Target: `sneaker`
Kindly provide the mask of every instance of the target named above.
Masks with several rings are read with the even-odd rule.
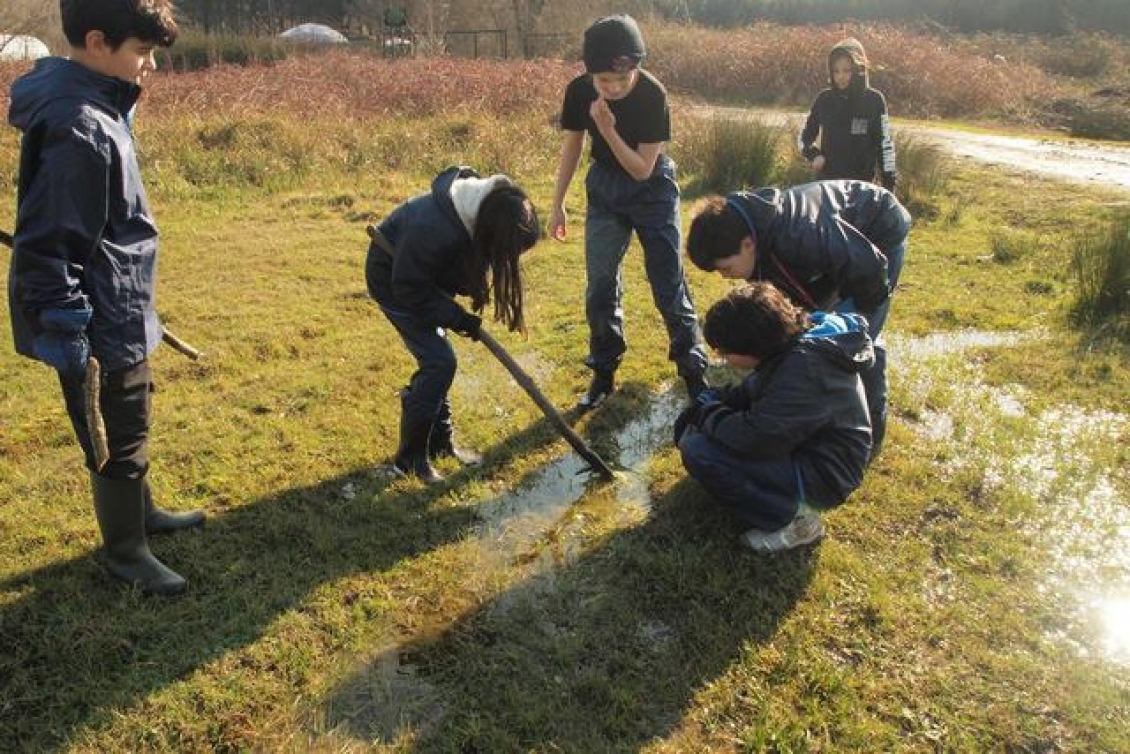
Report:
[[[578,400],[578,407],[583,410],[590,410],[599,406],[614,390],[614,372],[597,370],[593,372],[593,377],[587,392]]]
[[[790,523],[778,530],[770,532],[752,528],[741,535],[740,540],[743,545],[758,553],[774,553],[788,550],[816,542],[824,536],[825,529],[818,513],[810,509],[802,509]]]

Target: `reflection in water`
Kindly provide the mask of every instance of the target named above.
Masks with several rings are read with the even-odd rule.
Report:
[[[892,338],[893,374],[903,376],[911,401],[920,403],[918,431],[925,439],[953,446],[945,455],[951,467],[983,467],[986,489],[1009,487],[1038,502],[1037,515],[1019,523],[1045,553],[1045,591],[1066,608],[1061,617],[1062,630],[1052,635],[1087,655],[1093,650],[1116,662],[1130,663],[1130,598],[1125,587],[1130,583],[1130,510],[1125,493],[1128,477],[1118,466],[1118,451],[1130,434],[1130,416],[1112,411],[1090,411],[1064,404],[1032,415],[1024,407],[1025,390],[1016,384],[998,388],[983,383],[973,361],[962,359],[958,369],[937,366],[940,359],[959,358],[965,349],[1007,347],[1044,336],[1032,334],[965,331],[917,339]],[[926,399],[942,380],[951,380],[960,379],[962,399],[947,402],[944,414]],[[970,450],[970,438],[999,438],[997,455],[986,459]]]
[[[1100,603],[1098,607],[1101,618],[1105,654],[1118,662],[1125,664],[1130,664],[1130,595],[1112,598]]]
[[[478,528],[478,539],[484,560],[493,560],[501,566],[526,552],[554,530],[570,513],[572,507],[583,499],[599,499],[608,485],[587,472],[587,465],[579,456],[570,452],[534,475],[532,479],[515,490],[476,504],[483,522]],[[618,458],[605,458],[612,466],[631,470],[617,473],[608,504],[616,506],[616,513],[623,517],[645,518],[650,504],[647,486],[647,466],[652,456],[670,440],[670,428],[680,408],[680,397],[675,391],[652,397],[648,410],[617,433],[612,443],[619,451]],[[570,541],[560,541],[562,534],[568,539],[569,532],[556,532],[559,541],[553,551],[555,559],[570,555]]]

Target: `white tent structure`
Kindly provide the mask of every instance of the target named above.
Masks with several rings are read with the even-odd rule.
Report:
[[[282,32],[279,36],[288,41],[310,44],[343,44],[348,42],[347,38],[341,33],[326,25],[311,23],[305,23]]]
[[[0,33],[0,60],[33,60],[48,56],[50,52],[47,46],[37,38],[26,35],[13,35]]]

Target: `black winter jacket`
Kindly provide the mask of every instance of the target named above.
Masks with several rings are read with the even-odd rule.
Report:
[[[865,394],[859,373],[873,364],[874,354],[865,319],[855,314],[814,314],[816,325],[783,352],[763,362],[739,384],[721,391],[719,403],[705,405],[699,429],[739,456],[751,460],[767,460],[791,456],[811,488],[807,496],[822,505],[838,504],[860,485],[871,448],[871,429]]]
[[[456,211],[451,196],[452,185],[456,179],[479,176],[474,170],[466,167],[449,167],[434,179],[430,192],[415,197],[398,206],[377,228],[396,251],[391,256],[375,243],[370,246],[367,267],[368,285],[382,306],[417,316],[432,326],[451,328],[466,312],[452,297],[470,293],[467,265],[475,251],[471,235]]]
[[[129,117],[141,91],[136,85],[97,73],[68,59],[54,57],[38,60],[33,70],[12,85],[9,122],[23,132],[14,249],[9,280],[9,305],[17,353],[34,358],[33,342],[44,331],[39,317],[47,310],[89,310],[92,316],[86,330],[92,352],[106,369],[119,369],[139,363],[161,342],[161,327],[155,309],[155,294],[158,233],[142,182]]]
[[[821,180],[850,179],[881,182],[884,187],[893,190],[897,180],[895,149],[890,127],[886,101],[882,93],[870,87],[865,64],[857,59],[852,81],[846,89],[840,90],[833,85],[818,94],[798,138],[798,147],[805,159],[810,161],[822,153],[826,162],[820,174]],[[829,55],[829,75],[830,81],[832,62],[837,54],[855,56],[854,51],[845,46],[837,46]],[[819,133],[819,148],[815,144]]]
[[[853,297],[858,311],[869,314],[888,297],[885,251],[906,240],[912,218],[892,193],[877,185],[856,181],[819,181],[786,189],[766,188],[751,192],[735,192],[728,197],[728,205],[745,220],[756,243],[757,262],[751,279],[769,281],[786,293],[795,303],[811,311],[832,309],[842,299]]]

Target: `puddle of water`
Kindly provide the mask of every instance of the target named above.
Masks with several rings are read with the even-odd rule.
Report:
[[[542,469],[516,491],[473,503],[483,520],[462,545],[475,548],[476,572],[482,575],[512,567],[518,561],[529,569],[521,582],[498,596],[489,606],[492,611],[505,612],[555,590],[554,575],[563,563],[580,553],[587,517],[612,515],[619,526],[645,519],[651,507],[646,475],[652,456],[670,441],[670,427],[682,406],[681,395],[669,390],[652,398],[646,413],[617,432],[611,443],[619,450],[619,457],[605,460],[633,471],[620,473],[611,485],[591,476],[582,458],[571,452]],[[386,744],[403,743],[425,734],[441,720],[448,709],[440,691],[421,676],[399,646],[383,651],[370,667],[337,696],[325,713],[329,727],[347,735]],[[659,645],[671,638],[671,628],[654,622],[639,625],[640,634]],[[576,510],[578,502],[588,506],[592,498],[604,498],[597,513]],[[550,538],[554,547],[541,547]],[[557,630],[550,624],[538,630]]]
[[[1130,665],[1130,508],[1124,492],[1130,479],[1125,470],[1104,465],[1111,448],[1122,447],[1130,433],[1130,416],[1112,411],[1087,411],[1066,404],[1029,417],[1036,427],[1030,438],[1013,437],[1019,446],[987,462],[983,481],[988,489],[1006,486],[1021,491],[1038,503],[1039,514],[1019,524],[1046,553],[1043,593],[1064,605],[1059,627],[1050,635],[1085,656],[1096,655],[1118,664]],[[1023,403],[1024,392],[1018,385],[1001,388],[985,385],[967,366],[960,387],[967,397],[952,404],[949,414],[929,409],[920,411],[917,429],[925,439],[963,445],[954,427],[960,425],[964,434],[987,435],[1001,432],[1001,422],[1028,416]],[[928,395],[937,379],[953,379],[953,372],[928,368],[930,360],[958,355],[967,348],[1008,347],[1029,339],[1045,337],[1039,334],[968,331],[916,339],[891,338],[894,368],[913,379],[909,386],[915,395]],[[957,447],[949,462],[956,467],[983,462]]]
[[[569,453],[537,473],[531,480],[515,490],[476,504],[483,521],[474,535],[492,560],[510,561],[548,533],[577,502],[604,483],[588,474],[586,462],[574,453]],[[627,518],[646,516],[650,503],[647,485],[647,466],[652,456],[670,440],[670,428],[681,407],[681,400],[677,393],[668,391],[653,398],[645,414],[631,422],[616,434],[612,444],[619,449],[619,458],[605,460],[630,471],[618,472],[614,484],[614,500],[619,514]]]

